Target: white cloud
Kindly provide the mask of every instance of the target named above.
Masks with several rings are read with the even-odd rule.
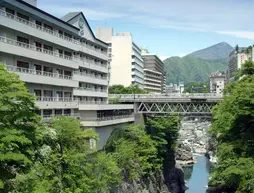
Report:
[[[254,16],[254,5],[253,1],[225,0],[214,0],[210,1],[206,0],[176,0],[130,0],[126,1],[118,0],[71,0],[73,1],[65,0],[39,0],[39,7],[46,11],[48,11],[55,15],[60,16],[72,11],[83,11],[84,15],[90,20],[104,21],[111,19],[122,24],[131,23],[134,25],[141,25],[147,27],[170,29],[184,30],[200,32],[213,32],[238,37],[253,39],[254,25],[251,25],[250,21]]]
[[[240,38],[244,38],[254,40],[254,32],[248,31],[217,31],[217,33],[225,35],[228,35]]]
[[[159,56],[159,58],[163,61],[168,58],[172,56]]]

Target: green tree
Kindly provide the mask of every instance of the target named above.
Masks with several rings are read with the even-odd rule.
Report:
[[[112,157],[102,152],[97,154],[95,150],[90,148],[90,139],[97,139],[97,135],[93,130],[89,129],[83,130],[81,129],[79,120],[67,117],[58,117],[53,119],[49,127],[42,133],[43,137],[43,140],[37,154],[37,159],[29,174],[24,175],[20,175],[17,179],[19,186],[16,190],[17,192],[30,193],[53,193],[57,192],[68,193],[87,193],[102,192],[107,190],[112,186],[119,183],[121,179],[120,174],[121,171]]]
[[[127,179],[137,179],[144,175],[149,174],[155,169],[160,167],[155,161],[157,157],[157,150],[154,142],[151,138],[140,125],[131,125],[126,128],[121,128],[114,130],[110,138],[107,143],[106,148],[108,152],[110,152],[118,164],[119,168],[123,168],[122,172]]]
[[[139,86],[137,85],[130,85],[132,86],[125,87],[122,85],[113,85],[109,87],[109,94],[148,94],[149,92],[143,89],[139,88]]]
[[[176,144],[177,138],[178,140],[179,130],[180,118],[176,116],[171,118],[167,117],[157,117],[147,118],[146,125],[146,131],[152,135],[152,139],[155,141],[156,147],[158,150],[158,156],[157,160],[163,167],[163,169],[166,175],[165,174],[166,177],[168,172],[169,174],[169,169],[173,167],[174,161],[174,155]]]
[[[209,91],[209,82],[203,83],[195,82],[191,82],[193,83],[189,83],[185,86],[184,91],[184,93],[208,93]]]
[[[254,192],[254,186],[253,184],[254,180],[254,107],[254,99],[253,95],[254,91],[254,79],[253,68],[254,64],[251,62],[246,62],[239,73],[244,77],[237,82],[229,84],[225,89],[229,91],[229,95],[224,96],[223,101],[214,107],[213,112],[213,123],[210,131],[214,133],[218,136],[218,148],[217,153],[219,165],[212,175],[212,180],[210,181],[210,185],[225,188],[237,192]]]
[[[14,180],[16,176],[22,173],[27,173],[32,165],[34,158],[34,150],[36,134],[36,127],[38,126],[39,120],[38,116],[34,112],[35,108],[36,109],[33,96],[29,94],[23,82],[19,80],[19,76],[13,73],[9,73],[6,69],[3,64],[0,63],[0,186],[1,192],[10,192],[15,186],[15,182]]]

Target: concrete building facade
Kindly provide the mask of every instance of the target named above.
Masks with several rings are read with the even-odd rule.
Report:
[[[144,89],[151,92],[152,93],[161,93],[161,94],[165,93],[166,79],[166,74],[164,68],[164,63],[154,54],[142,54],[142,58],[144,62]]]
[[[234,73],[241,69],[242,64],[246,62],[244,61],[254,61],[253,55],[254,57],[254,51],[253,46],[245,47],[240,47],[236,46],[234,50],[229,54],[228,71],[228,82],[230,82],[234,81]]]
[[[60,115],[78,117],[81,121],[84,128],[88,127],[93,128],[98,131],[109,125],[119,125],[134,121],[133,109],[133,105],[108,105],[108,85],[109,79],[108,75],[109,71],[107,51],[108,49],[108,44],[96,38],[93,33],[85,17],[82,12],[75,12],[69,13],[60,19],[53,16],[37,8],[35,0],[2,0],[0,3],[0,62],[4,64],[8,71],[17,73],[22,81],[24,81],[27,88],[36,98],[36,104],[40,109],[36,112],[46,120],[50,119],[55,115]],[[105,136],[98,136],[102,138]]]
[[[223,92],[225,85],[226,78],[226,74],[218,73],[212,73],[209,78],[210,86],[209,91],[210,89],[210,93],[214,93],[221,94]]]
[[[98,27],[96,30],[96,37],[101,40],[109,43],[109,52],[108,52],[110,68],[110,85],[120,84],[125,86],[137,85],[141,88],[145,87],[144,86],[144,67],[143,60],[141,56],[141,49],[133,42],[133,38],[130,32],[125,32],[117,33],[115,36],[112,28],[102,28]]]

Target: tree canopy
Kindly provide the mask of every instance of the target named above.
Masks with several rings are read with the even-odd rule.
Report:
[[[6,69],[3,64],[0,64],[0,189],[1,189],[7,192],[11,190],[15,184],[13,181],[15,177],[19,174],[27,172],[33,163],[35,153],[36,137],[36,128],[39,127],[39,117],[33,112],[36,108],[34,104],[34,100],[33,96],[29,94],[23,82],[19,80],[19,76],[13,73],[9,73]]]
[[[195,82],[191,82],[193,83],[188,83],[186,86],[185,84],[184,93],[208,93],[209,91],[209,82],[205,83]]]
[[[223,101],[214,107],[213,112],[213,123],[210,131],[214,133],[218,136],[218,144],[219,142],[217,153],[219,165],[212,175],[210,183],[211,186],[221,187],[236,192],[253,192],[254,190],[254,137],[254,84],[254,75],[253,71],[254,67],[254,62],[246,62],[243,66],[241,72],[242,78],[237,82],[232,83],[227,86],[225,90],[230,94],[223,97]]]
[[[109,86],[109,94],[148,94],[149,92],[143,89],[139,88],[139,86],[137,85],[133,85],[126,87],[125,87],[122,85],[111,85],[113,86]]]

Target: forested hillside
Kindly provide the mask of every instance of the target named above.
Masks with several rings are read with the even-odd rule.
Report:
[[[192,82],[204,82],[208,81],[210,73],[220,70],[218,71],[225,71],[227,66],[227,61],[226,59],[214,60],[205,60],[191,56],[186,56],[181,58],[179,57],[172,57],[165,60],[164,62],[166,73],[167,80],[167,84],[172,83],[176,83],[180,81],[184,81],[185,84]]]

